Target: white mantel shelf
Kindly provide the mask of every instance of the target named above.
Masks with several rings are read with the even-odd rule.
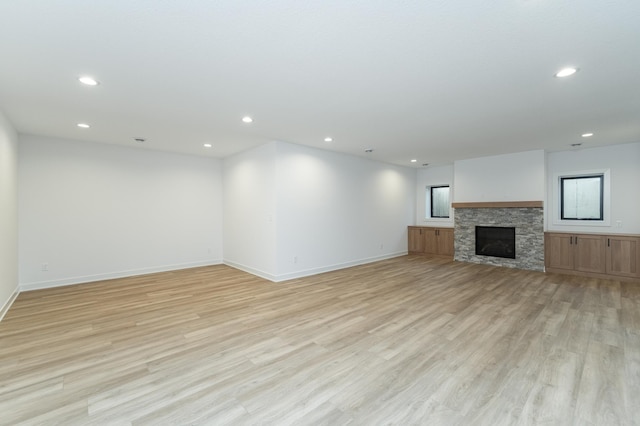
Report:
[[[462,202],[452,203],[452,207],[460,209],[461,208],[543,208],[543,201],[506,201],[504,202]]]

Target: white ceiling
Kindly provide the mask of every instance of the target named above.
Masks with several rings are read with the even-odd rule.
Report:
[[[584,142],[583,147],[640,141],[640,0],[432,0],[325,0],[319,1],[277,0],[114,0],[106,1],[58,0],[1,0],[0,5],[0,107],[19,132],[220,157],[274,140],[324,148],[407,166],[413,157],[421,163],[441,164],[460,159],[537,149],[568,150],[572,143]],[[563,80],[552,75],[565,65],[579,66],[580,72]],[[98,87],[82,86],[76,78],[88,74],[102,82]],[[240,121],[245,114],[255,118],[250,126]],[[91,123],[91,129],[76,128],[78,122]],[[148,138],[142,145],[133,141],[135,136]],[[596,134],[587,140],[579,135],[588,131]],[[210,150],[202,147],[206,141],[215,144]],[[335,139],[329,144],[322,140],[328,135]]]

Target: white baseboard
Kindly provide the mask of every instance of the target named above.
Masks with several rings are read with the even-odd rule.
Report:
[[[388,253],[383,255],[346,262],[335,264],[288,273],[275,275],[244,265],[228,260],[224,260],[224,264],[251,274],[255,275],[273,282],[279,282],[318,274],[347,268],[360,265],[397,257],[407,255],[408,251],[400,251],[402,252]]]
[[[71,285],[92,282],[154,273],[171,271],[205,266],[218,265],[223,263],[221,259],[201,261],[169,265],[165,265],[153,267],[113,272],[91,275],[71,277],[56,280],[52,280],[28,283],[20,283],[20,291],[29,291]]]
[[[265,279],[271,281],[276,282],[276,276],[260,270],[229,260],[225,260],[222,262],[226,265],[234,268]]]
[[[20,292],[20,288],[18,285],[16,288],[9,298],[0,309],[0,321],[3,321],[2,320],[18,296]]]
[[[197,267],[224,264],[273,282],[279,282],[323,273],[401,256],[406,255],[407,251],[392,253],[335,264],[277,275],[273,274],[232,261],[220,259],[154,267],[83,276],[69,277],[61,279],[27,283],[22,283],[0,313],[3,315],[20,291],[29,291],[112,279],[192,268]]]
[[[299,278],[342,269],[375,262],[392,258],[403,256],[408,254],[407,250],[402,252],[388,253],[383,255],[346,262],[320,267],[278,275],[274,281],[277,282]]]

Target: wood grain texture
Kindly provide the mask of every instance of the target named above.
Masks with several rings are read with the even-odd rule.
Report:
[[[541,201],[504,201],[502,202],[458,202],[452,203],[452,208],[542,208],[545,202]]]
[[[638,425],[640,408],[640,285],[625,282],[525,271],[418,256],[407,256],[276,284],[221,265],[21,293],[0,325],[0,425],[63,424],[67,425],[104,424],[161,425],[170,424],[262,425],[309,424],[557,425],[576,424]]]

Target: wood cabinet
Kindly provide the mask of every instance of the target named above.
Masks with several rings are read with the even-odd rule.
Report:
[[[424,253],[424,238],[422,228],[418,227],[408,227],[408,252],[411,254],[420,254]]]
[[[606,263],[606,267],[607,273],[628,277],[640,277],[640,238],[635,237],[615,236],[607,236]]]
[[[618,278],[619,277],[640,278],[640,237],[634,236],[626,236],[591,234],[545,233],[545,267],[548,272],[563,272],[602,277]]]
[[[410,226],[408,229],[408,250],[410,254],[424,254],[450,256],[454,256],[454,228],[448,228],[422,227],[416,226]]]
[[[545,266],[547,269],[551,268],[567,270],[573,270],[575,262],[575,253],[573,250],[573,235],[567,234],[555,234],[545,233],[545,244],[544,248],[545,252]]]
[[[575,263],[574,267],[577,271],[597,273],[605,273],[606,258],[605,247],[605,237],[597,235],[573,235],[573,249],[575,253]]]
[[[436,253],[449,256],[454,256],[454,228],[437,228],[436,233]]]

